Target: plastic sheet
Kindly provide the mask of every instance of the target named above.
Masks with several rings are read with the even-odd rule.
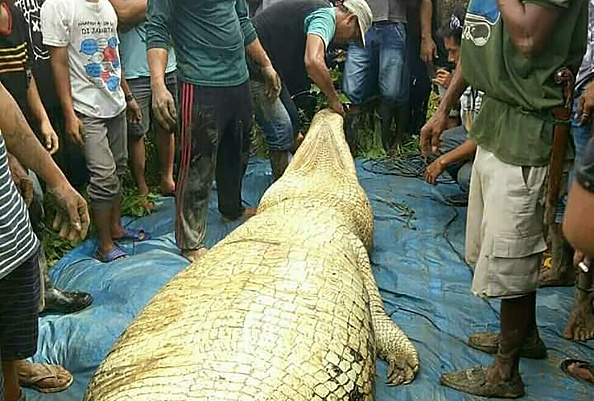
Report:
[[[386,365],[379,361],[375,398],[380,401],[440,400],[457,401],[478,399],[439,386],[439,375],[446,371],[489,363],[492,358],[466,346],[465,341],[472,332],[498,329],[498,304],[486,302],[473,296],[470,291],[472,272],[461,258],[464,246],[465,209],[444,206],[443,195],[457,191],[455,184],[442,184],[435,188],[416,179],[370,173],[358,162],[360,180],[374,206],[375,222],[375,245],[371,254],[375,274],[388,312],[413,341],[420,352],[421,370],[413,385],[391,388],[385,385]],[[56,394],[41,394],[27,390],[28,399],[34,401],[81,401],[90,378],[117,338],[159,289],[188,264],[175,247],[173,232],[174,202],[171,198],[160,201],[158,212],[143,219],[129,222],[129,226],[146,228],[153,236],[153,240],[124,247],[133,257],[107,265],[91,259],[96,243],[88,241],[70,253],[53,268],[51,275],[60,288],[84,290],[91,293],[96,301],[89,309],[72,315],[47,315],[41,318],[38,353],[33,360],[62,364],[75,375],[75,383],[67,391]],[[555,401],[592,400],[593,389],[566,376],[557,367],[567,357],[594,360],[594,344],[566,341],[561,336],[572,301],[573,289],[541,289],[538,299],[538,321],[542,336],[549,349],[549,358],[544,361],[521,360],[521,368],[527,391],[526,400]],[[251,163],[245,178],[243,194],[245,202],[255,206],[271,181],[268,163],[257,159]],[[234,229],[238,223],[224,223],[218,215],[215,190],[208,216],[208,244],[212,245]]]

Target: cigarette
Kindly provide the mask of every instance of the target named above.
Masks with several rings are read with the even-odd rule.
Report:
[[[589,272],[589,268],[588,264],[587,264],[583,261],[581,262],[580,262],[578,266],[579,266],[581,270],[585,273],[587,273]]]

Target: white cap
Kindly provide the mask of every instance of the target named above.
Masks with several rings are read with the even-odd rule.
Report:
[[[362,44],[365,48],[365,37],[367,32],[371,26],[373,19],[373,15],[371,10],[366,0],[345,0],[341,3],[346,9],[352,13],[357,16],[359,27],[360,27]]]

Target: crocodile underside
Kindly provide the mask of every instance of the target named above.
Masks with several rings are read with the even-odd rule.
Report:
[[[121,336],[93,377],[85,396],[85,401],[167,401],[198,400],[221,401],[289,400],[294,401],[331,400],[373,400],[376,355],[389,362],[388,383],[395,385],[411,382],[419,368],[417,352],[406,336],[386,315],[371,269],[367,252],[372,243],[373,219],[370,203],[358,182],[352,157],[344,139],[341,116],[326,109],[316,115],[307,136],[286,172],[264,195],[257,214],[209,251],[204,257],[179,274],[157,294]]]

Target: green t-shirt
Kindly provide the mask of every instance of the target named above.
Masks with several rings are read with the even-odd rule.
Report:
[[[323,41],[327,49],[334,37],[336,26],[336,17],[335,8],[331,7],[325,7],[314,11],[307,16],[304,21],[304,26],[306,34],[318,35]]]
[[[471,0],[467,12],[463,37],[461,63],[464,76],[471,86],[485,93],[481,110],[475,121],[470,135],[478,145],[490,151],[506,163],[525,166],[543,166],[549,163],[552,145],[554,122],[552,109],[563,104],[562,87],[554,82],[555,72],[562,67],[568,67],[574,74],[578,71],[585,48],[588,23],[588,0],[528,0],[523,2],[559,8],[561,12],[545,48],[538,57],[528,58],[518,51],[506,29],[496,0]]]

